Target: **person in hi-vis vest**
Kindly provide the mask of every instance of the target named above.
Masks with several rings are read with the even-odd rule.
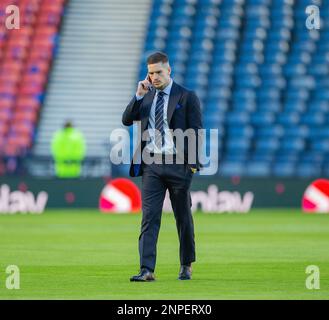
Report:
[[[84,137],[82,133],[78,129],[74,127],[70,121],[68,121],[64,124],[63,128],[55,132],[52,139],[51,146],[51,152],[55,162],[55,172],[57,177],[62,178],[75,178],[80,177],[81,173],[81,164],[85,156],[86,150],[86,145]]]

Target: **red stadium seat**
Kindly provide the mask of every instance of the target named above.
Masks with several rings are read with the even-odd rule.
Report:
[[[6,110],[0,109],[0,121],[2,122],[6,122],[10,120],[11,118],[11,112],[8,110]]]
[[[29,147],[31,144],[31,137],[28,135],[22,134],[18,134],[20,135],[10,135],[7,140],[7,145],[11,145],[21,147]]]
[[[50,36],[56,34],[58,30],[59,29],[53,26],[43,26],[38,28],[38,25],[35,34],[36,37],[41,35],[45,35]]]
[[[38,23],[41,23],[47,25],[58,26],[61,19],[60,15],[56,14],[58,13],[48,12],[44,12],[46,13],[39,17]]]
[[[21,27],[26,28],[24,27],[28,27],[34,25],[37,19],[36,18],[34,15],[23,15],[21,19],[20,20]]]
[[[21,77],[21,73],[17,72],[11,72],[13,73],[4,74],[0,73],[0,83],[10,83],[17,84],[19,81]]]
[[[35,111],[31,110],[19,110],[14,113],[12,121],[13,123],[16,122],[21,122],[23,121],[31,123],[36,123],[37,118],[37,114]]]
[[[31,85],[36,86],[41,86],[43,87],[46,81],[46,75],[44,72],[41,72],[37,73],[31,73],[25,74],[23,78],[22,79],[22,86],[27,86]]]
[[[22,71],[23,67],[23,62],[14,60],[6,60],[0,67],[0,73],[2,70],[4,74],[12,73],[16,72],[19,73]]]
[[[36,95],[41,94],[43,90],[43,86],[40,84],[36,84],[30,83],[32,84],[24,84],[20,87],[19,92],[20,95]]]
[[[8,47],[8,48],[5,53],[5,59],[10,59],[23,60],[25,59],[27,55],[27,51],[26,48],[18,45],[19,46]]]
[[[26,122],[16,122],[11,125],[10,131],[12,134],[28,136],[31,136],[33,132],[33,129],[34,125],[30,123]]]
[[[43,1],[41,0],[20,0],[20,3],[21,5],[26,4],[31,4],[36,5],[34,4],[39,4]]]
[[[1,100],[0,98],[0,112],[2,111],[11,110],[13,107],[14,103],[13,99],[6,99],[2,98]]]
[[[48,73],[49,69],[49,63],[46,61],[32,60],[27,62],[27,67],[26,71],[30,74],[31,73]]]
[[[67,0],[44,0],[43,3],[57,3],[62,5],[62,7]]]
[[[33,41],[31,45],[32,46],[32,50],[38,50],[39,47],[46,48],[53,48],[54,46],[54,42],[52,38],[53,37],[48,36],[44,37],[45,36],[37,36]]]
[[[41,45],[32,49],[35,49],[31,51],[30,54],[29,58],[36,60],[49,60],[52,56],[53,50],[54,49],[48,46],[41,46]]]
[[[0,94],[15,95],[17,92],[17,86],[11,83],[0,83]]]
[[[51,2],[45,2],[41,4],[40,13],[40,15],[44,14],[45,12],[48,13],[54,13],[58,15],[63,11],[63,8],[61,3]]]
[[[7,47],[11,47],[10,48],[17,46],[23,47],[27,47],[29,45],[30,41],[30,39],[28,38],[16,38],[10,37],[9,41],[8,42]]]
[[[32,36],[34,31],[32,27],[28,26],[26,26],[19,29],[14,29],[9,31],[11,32],[8,33],[11,39],[26,39],[24,38],[30,39]]]
[[[37,13],[40,7],[40,1],[20,1],[19,7],[21,12],[27,13],[25,12],[32,13]]]
[[[4,153],[7,156],[17,157],[27,151],[31,146],[31,138],[28,136],[21,135],[23,136],[10,136],[7,140],[6,138],[5,143],[3,147]]]
[[[40,102],[36,99],[32,97],[26,97],[22,96],[17,99],[16,110],[31,110],[36,111],[38,110],[40,106]]]
[[[8,132],[8,128],[9,126],[7,121],[0,120],[0,137],[4,137],[7,133]]]

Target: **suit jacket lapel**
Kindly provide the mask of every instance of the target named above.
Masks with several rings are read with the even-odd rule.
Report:
[[[168,125],[169,125],[174,111],[179,101],[181,94],[179,88],[179,87],[174,81],[173,83],[170,94],[169,99],[167,113],[167,117]]]
[[[149,120],[150,112],[151,108],[156,91],[154,88],[153,88],[151,92],[147,94],[146,95],[143,102],[145,110],[145,117],[142,118],[142,129],[141,127],[142,133],[146,128]]]

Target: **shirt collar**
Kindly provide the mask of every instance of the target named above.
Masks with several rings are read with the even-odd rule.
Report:
[[[166,95],[170,95],[170,92],[172,87],[173,81],[171,77],[169,84],[161,91],[164,92]],[[156,91],[157,95],[160,91],[160,90],[157,89]]]

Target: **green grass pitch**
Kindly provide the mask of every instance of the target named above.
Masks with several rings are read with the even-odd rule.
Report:
[[[197,262],[193,264],[193,281],[178,281],[177,277],[179,269],[178,248],[178,240],[173,214],[163,214],[158,244],[158,255],[155,273],[157,281],[148,283],[130,283],[129,278],[138,271],[138,239],[141,215],[104,215],[95,210],[49,210],[41,215],[0,215],[0,299],[329,299],[329,215],[307,215],[298,210],[265,210],[254,210],[247,214],[206,214],[198,212],[194,214]],[[20,270],[20,290],[6,290],[6,269],[7,265],[17,265]],[[308,275],[305,271],[308,265],[317,265],[320,269],[320,290],[310,290],[306,288],[305,282]]]

